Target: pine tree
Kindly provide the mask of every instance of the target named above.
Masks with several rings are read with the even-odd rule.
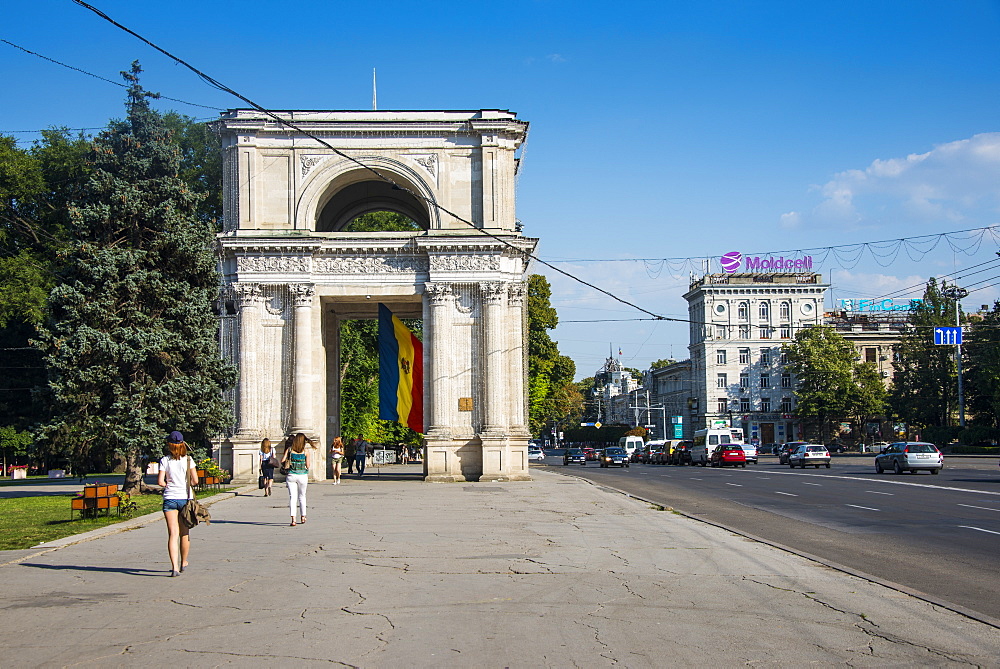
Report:
[[[221,360],[217,341],[218,323],[211,308],[221,285],[212,248],[214,237],[211,224],[196,215],[199,198],[178,176],[179,152],[159,114],[149,107],[150,94],[139,85],[137,61],[123,76],[129,84],[125,120],[112,122],[94,141],[91,155],[92,171],[77,201],[69,208],[73,239],[49,301],[49,319],[36,344],[45,355],[53,413],[42,434],[77,463],[94,454],[118,453],[126,463],[125,492],[142,487],[143,459],[160,457],[166,432],[181,430],[191,445],[202,446],[232,424],[231,410],[221,394],[235,383],[236,371]]]

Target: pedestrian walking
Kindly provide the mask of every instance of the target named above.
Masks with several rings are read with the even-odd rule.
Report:
[[[347,472],[349,474],[353,474],[356,451],[356,439],[351,439],[345,447],[345,459],[348,467]]]
[[[271,442],[268,438],[264,438],[261,443],[259,454],[260,470],[260,474],[264,479],[264,496],[270,496],[272,493],[272,487],[274,475],[274,470],[276,462]]]
[[[405,444],[400,444],[400,456],[401,464],[408,464],[409,460],[409,447]]]
[[[330,451],[330,455],[333,465],[334,486],[340,484],[341,470],[341,463],[344,457],[344,448],[341,436],[337,436],[333,440]]]
[[[359,479],[363,478],[366,466],[367,453],[369,445],[370,444],[359,435],[354,441],[355,449],[355,464],[358,470],[358,477]]]
[[[190,549],[189,528],[179,521],[179,512],[193,496],[193,486],[197,485],[198,481],[195,462],[188,454],[188,450],[182,433],[173,430],[167,438],[167,454],[161,459],[157,483],[163,488],[163,502],[162,506],[168,533],[168,554],[171,564],[171,576],[176,577],[187,568]]]
[[[289,507],[291,519],[290,526],[296,526],[296,518],[298,514],[301,524],[306,524],[306,496],[309,472],[311,468],[311,453],[305,449],[307,444],[312,447],[312,443],[303,433],[299,432],[290,439],[290,445],[286,448],[282,463],[288,470],[286,481],[289,493]]]

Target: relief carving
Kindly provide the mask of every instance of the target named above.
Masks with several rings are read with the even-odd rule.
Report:
[[[443,283],[425,283],[425,292],[432,306],[444,306],[454,299],[451,284]]]
[[[296,307],[312,306],[312,299],[315,294],[315,286],[312,284],[290,284],[288,288]]]
[[[302,155],[300,159],[301,177],[306,177],[313,168],[329,156],[310,156]]]
[[[340,257],[321,256],[314,259],[314,272],[320,274],[389,274],[427,272],[427,259],[420,256],[398,256],[390,257],[370,256]]]
[[[271,255],[267,256],[237,256],[237,272],[309,272],[309,257],[301,255],[289,256],[283,255],[279,256]]]
[[[430,269],[434,271],[500,271],[500,255],[431,255],[430,260]]]
[[[438,158],[437,154],[428,154],[430,155],[413,156],[414,161],[418,163],[428,171],[430,175],[436,179],[436,175]]]

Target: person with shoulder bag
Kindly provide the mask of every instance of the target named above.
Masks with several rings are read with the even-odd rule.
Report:
[[[168,454],[161,459],[158,479],[158,483],[163,489],[163,503],[162,507],[168,532],[168,554],[171,564],[171,576],[176,577],[187,568],[190,549],[189,527],[180,521],[180,512],[193,496],[192,487],[198,484],[198,480],[195,462],[188,454],[187,446],[181,433],[175,430],[167,437],[167,448]]]
[[[286,448],[281,465],[281,470],[286,476],[286,482],[289,493],[289,506],[291,519],[290,526],[296,526],[296,516],[299,516],[301,525],[306,523],[306,495],[309,472],[311,468],[311,453],[306,450],[306,444],[313,445],[304,433],[299,432],[290,439],[290,445]]]

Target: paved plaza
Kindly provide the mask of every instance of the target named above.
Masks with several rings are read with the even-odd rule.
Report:
[[[170,579],[164,525],[156,515],[100,532],[101,537],[74,536],[54,547],[0,553],[4,642],[0,666],[324,666],[391,667],[626,667],[845,664],[859,666],[968,664],[995,667],[1000,656],[1000,630],[948,609],[569,476],[533,467],[531,483],[429,483],[421,481],[419,466],[393,466],[335,486],[329,481],[310,484],[308,523],[290,528],[285,486],[266,499],[256,488],[215,498],[212,525],[194,528],[190,570]]]

